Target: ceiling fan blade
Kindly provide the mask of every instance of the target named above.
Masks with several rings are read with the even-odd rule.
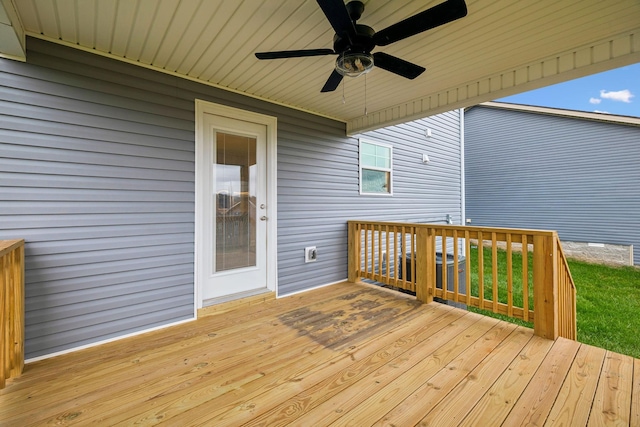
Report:
[[[354,24],[351,19],[343,0],[317,0],[318,4],[338,36],[345,37],[352,42],[355,38],[356,32]]]
[[[334,91],[338,87],[341,82],[343,78],[343,76],[334,69],[322,89],[321,92],[329,92]]]
[[[374,36],[374,41],[377,46],[385,46],[394,42],[398,41],[461,18],[467,15],[467,8],[464,0],[447,0],[447,1],[390,26],[378,32]]]
[[[414,79],[424,72],[425,68],[401,59],[383,52],[377,52],[373,54],[374,60],[374,65],[385,70],[409,79]]]
[[[263,52],[255,53],[255,56],[259,59],[273,59],[290,58],[301,57],[322,56],[327,55],[334,54],[334,51],[330,49],[308,49],[306,50],[295,50],[283,51]]]

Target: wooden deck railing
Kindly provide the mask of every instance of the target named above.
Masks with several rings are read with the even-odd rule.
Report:
[[[22,372],[24,365],[24,240],[10,240],[8,241],[0,241],[0,329],[2,333],[0,340],[0,389],[5,387],[6,379],[19,376]]]
[[[555,339],[559,336],[576,340],[575,287],[557,233],[553,231],[457,226],[451,225],[356,221],[349,221],[349,262],[348,273],[349,281],[367,279],[414,293],[419,300],[430,303],[434,297],[464,304],[533,323],[535,335]]]

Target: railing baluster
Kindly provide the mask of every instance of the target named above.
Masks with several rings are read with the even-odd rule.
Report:
[[[367,278],[369,277],[369,266],[368,262],[369,258],[368,254],[369,252],[369,225],[365,223],[364,228],[364,260],[363,258],[364,264],[364,277]]]
[[[507,315],[512,318],[513,315],[513,270],[512,247],[512,237],[511,233],[507,233],[506,240],[506,251],[507,273]]]
[[[528,244],[527,235],[523,233],[522,238],[522,274],[523,300],[524,320],[528,322],[529,320],[529,284],[528,261]]]
[[[469,230],[465,228],[464,236],[465,242],[466,264],[466,272],[465,276],[466,284],[466,301],[467,306],[471,306],[471,284],[470,255],[471,251],[470,236]]]
[[[478,231],[478,262],[479,300],[479,307],[484,309],[484,267],[483,240],[483,236],[482,231]]]
[[[458,242],[458,235],[457,230],[453,230],[453,258],[454,256],[453,265],[453,270],[454,274],[453,281],[454,300],[457,304],[459,296],[459,276],[458,272],[459,270],[458,259],[459,255]]]
[[[447,245],[447,238],[446,231],[443,227],[441,230],[441,275],[442,297],[444,299],[449,299],[448,294],[448,268]]]
[[[411,261],[411,266],[412,276],[411,281],[409,286],[409,290],[416,291],[416,278],[417,272],[416,265],[416,252],[417,250],[415,246],[415,228],[410,226],[409,230],[410,236],[411,258],[410,263]]]
[[[398,230],[398,225],[393,227],[394,232],[393,237],[393,252],[389,252],[387,258],[388,263],[393,260],[394,269],[393,280],[393,286],[398,287],[398,282],[401,269],[402,268],[398,259],[399,254],[398,245],[398,239],[399,235]]]
[[[405,236],[405,229],[404,225],[399,229],[398,250],[397,258],[399,264],[398,268],[401,274],[401,275],[398,285],[401,289],[406,281],[407,272],[406,259]]]
[[[376,238],[378,250],[377,252],[378,268],[378,272],[375,280],[380,281],[382,281],[382,246],[383,248],[382,241],[382,225],[379,224],[376,226],[377,230],[377,240]],[[375,269],[374,267],[374,271],[375,273]]]
[[[497,313],[498,307],[498,303],[499,299],[498,292],[498,263],[497,240],[496,232],[492,232],[492,269],[492,285],[493,307],[493,311]]]
[[[386,225],[385,227],[386,249],[385,253],[386,259],[381,259],[381,266],[383,263],[387,265],[386,266],[385,283],[389,284],[390,282],[390,268],[389,257],[391,253],[390,242],[390,232],[389,225]]]

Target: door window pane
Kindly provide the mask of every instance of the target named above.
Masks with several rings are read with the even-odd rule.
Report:
[[[213,187],[215,194],[215,217],[214,238],[215,246],[213,263],[215,272],[219,272],[256,265],[256,184],[255,180],[256,172],[256,138],[222,133],[217,133],[214,166],[215,173]]]

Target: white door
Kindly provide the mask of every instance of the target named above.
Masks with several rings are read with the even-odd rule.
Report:
[[[199,175],[201,192],[200,197],[201,239],[198,270],[201,284],[201,300],[204,305],[222,300],[245,296],[267,290],[267,166],[267,125],[213,114],[204,113],[201,117],[202,123],[201,165]]]

